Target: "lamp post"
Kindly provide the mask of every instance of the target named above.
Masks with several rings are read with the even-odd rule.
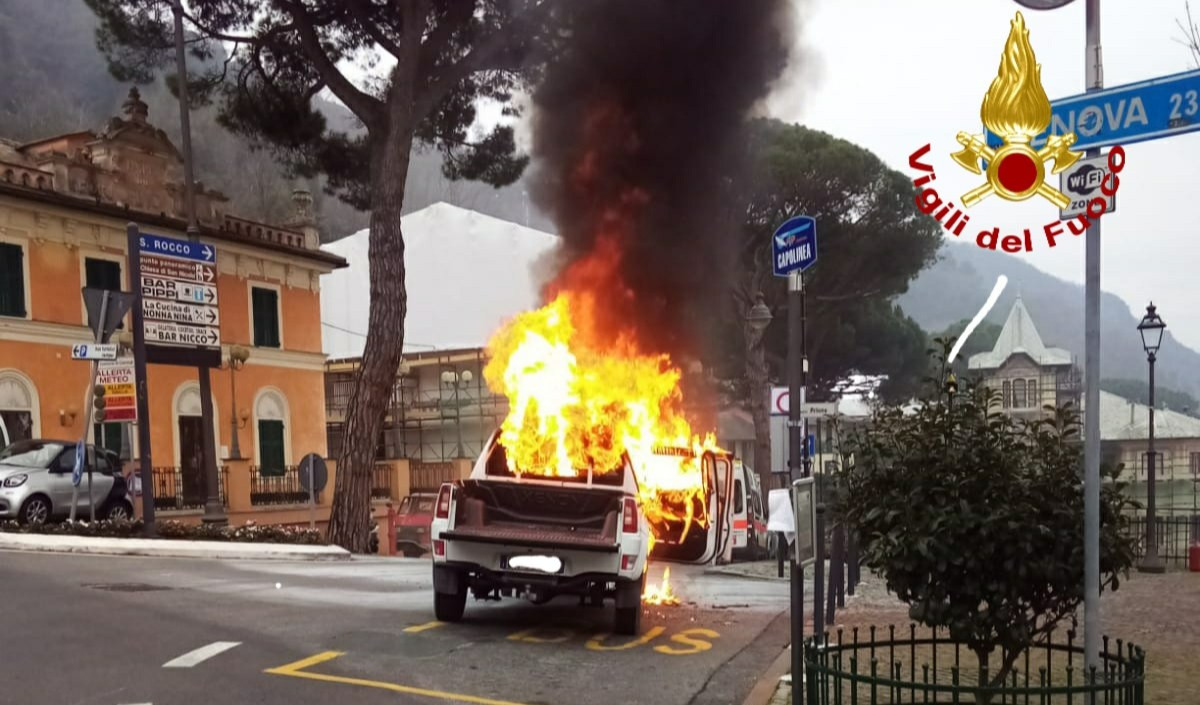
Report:
[[[461,406],[459,400],[459,389],[468,385],[473,381],[473,373],[469,370],[465,370],[460,373],[452,370],[445,370],[441,376],[442,384],[449,389],[453,389],[454,395],[452,403],[455,409],[455,415],[457,435],[457,448],[456,457],[463,458],[464,454],[462,439],[461,416]]]
[[[239,442],[238,429],[236,395],[236,372],[242,368],[248,359],[250,351],[244,347],[235,345],[230,348],[228,362],[228,366],[230,373],[231,395],[230,410],[230,426],[231,446],[229,459],[234,460],[242,459]]]
[[[753,403],[752,416],[755,428],[755,448],[754,459],[760,479],[760,487],[767,489],[771,488],[772,462],[770,456],[770,436],[768,407],[769,403],[768,373],[763,342],[765,332],[774,317],[765,302],[764,296],[760,291],[755,298],[755,303],[747,312],[745,319],[747,329],[746,342],[746,360],[750,394]]]
[[[1156,473],[1155,434],[1154,422],[1155,404],[1154,366],[1166,324],[1156,311],[1152,301],[1147,307],[1145,315],[1137,327],[1142,338],[1143,346],[1147,354],[1149,370],[1149,418],[1147,472],[1147,508],[1145,540],[1146,547],[1143,559],[1138,566],[1138,571],[1160,573],[1165,571],[1165,563],[1157,551],[1156,528],[1155,477]]]

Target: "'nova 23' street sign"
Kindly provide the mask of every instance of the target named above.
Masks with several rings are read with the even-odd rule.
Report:
[[[1164,138],[1200,129],[1200,70],[1194,70],[1059,99],[1053,101],[1050,127],[1031,142],[1036,149],[1043,146],[1048,135],[1075,132],[1077,140],[1071,149],[1078,150]],[[999,147],[1004,141],[989,130],[987,140],[990,146]]]

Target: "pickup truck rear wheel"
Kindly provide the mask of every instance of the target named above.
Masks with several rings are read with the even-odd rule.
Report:
[[[644,574],[642,579],[622,584],[618,589],[614,621],[614,633],[622,635],[636,635],[640,633],[642,610],[642,596],[644,592]]]
[[[435,592],[435,616],[437,620],[444,622],[457,622],[461,620],[464,613],[467,595],[466,590],[458,593]]]

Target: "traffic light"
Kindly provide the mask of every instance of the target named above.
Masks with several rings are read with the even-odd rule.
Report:
[[[105,395],[106,391],[104,385],[96,384],[93,390],[93,422],[100,423],[104,421],[106,416],[106,410],[105,412],[106,402]]]

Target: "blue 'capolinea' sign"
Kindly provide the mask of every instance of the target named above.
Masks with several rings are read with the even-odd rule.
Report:
[[[789,218],[773,234],[773,268],[775,276],[786,276],[795,271],[803,272],[813,265],[817,258],[817,239],[815,218],[804,215]]]

